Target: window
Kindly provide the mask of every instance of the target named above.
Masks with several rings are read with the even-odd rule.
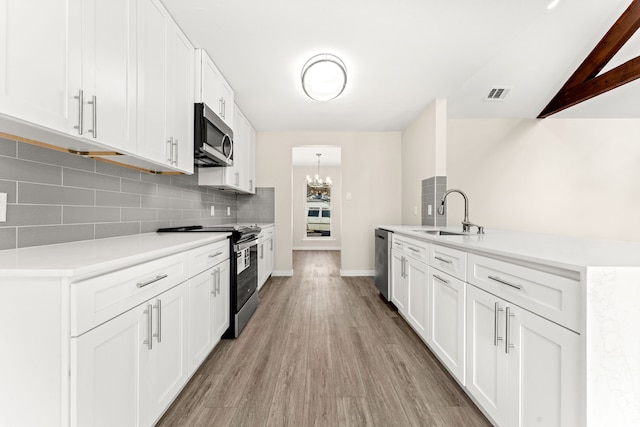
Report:
[[[330,237],[331,233],[330,229],[331,227],[330,210],[331,206],[331,187],[325,186],[318,187],[307,184],[306,219],[306,225],[307,237]]]

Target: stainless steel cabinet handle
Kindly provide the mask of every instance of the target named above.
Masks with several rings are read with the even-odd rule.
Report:
[[[272,252],[273,248],[273,239],[270,239],[270,249]]]
[[[253,191],[253,180],[249,180],[250,186],[250,191]]]
[[[449,264],[450,264],[454,263],[450,260],[437,256],[434,257],[434,258],[439,261]]]
[[[514,288],[521,291],[522,287],[521,285],[513,284],[503,280],[498,277],[489,275],[488,278],[497,282]]]
[[[217,252],[208,256],[210,257],[208,258],[214,258],[220,255],[222,255],[223,252]]]
[[[216,270],[212,270],[211,273],[211,278],[212,282],[210,282],[212,286],[212,290],[210,292],[214,297],[216,294]]]
[[[260,259],[263,259],[264,257],[264,243],[260,245]]]
[[[74,96],[74,99],[78,99],[79,108],[78,113],[78,125],[73,127],[75,128],[73,129],[78,129],[78,134],[81,135],[83,134],[83,115],[84,105],[83,90],[79,90],[78,95],[79,96]]]
[[[173,137],[170,137],[167,143],[168,144],[167,151],[168,156],[167,161],[170,165],[171,164],[173,163],[174,153],[174,146]]]
[[[94,139],[97,138],[97,96],[93,95],[95,96],[92,96],[92,100],[87,103],[93,106],[92,113],[92,129],[89,129],[88,132],[91,132]]]
[[[222,114],[224,119],[226,119],[226,101],[227,100],[223,99],[223,114]]]
[[[143,341],[143,344],[147,344],[148,350],[152,350],[152,333],[153,335],[152,328],[153,330],[152,321],[152,313],[153,307],[150,303],[144,312],[147,316],[147,339]]]
[[[417,249],[414,248],[410,246],[407,248],[413,252],[418,253],[420,253],[420,251],[421,250]]]
[[[451,283],[447,280],[443,278],[436,274],[433,274],[433,277],[439,281],[448,285]]]
[[[219,294],[220,294],[221,275],[221,271],[219,267],[216,270],[216,278],[217,276],[216,285],[216,293]]]
[[[219,98],[219,114],[222,118],[223,117],[223,97]]]
[[[158,343],[161,343],[162,339],[161,327],[162,323],[161,316],[162,318],[162,304],[160,299],[158,299],[155,306],[152,307],[156,308],[158,312],[157,317],[157,333],[152,335],[154,336],[152,337],[156,337]]]
[[[499,337],[499,313],[503,311],[505,311],[499,307],[499,303],[495,301],[494,308],[494,346],[498,346],[498,342],[502,340],[504,338]]]
[[[135,285],[139,288],[141,288],[149,285],[165,278],[168,277],[168,274],[162,274],[143,282],[139,282]]]
[[[506,321],[505,342],[505,351],[508,355],[511,349],[516,347],[514,345],[510,343],[511,321],[511,317],[515,317],[515,315],[510,311],[510,307],[506,307]]]
[[[239,172],[235,172],[236,181],[235,184],[237,186],[241,185],[240,184],[240,174]]]
[[[178,143],[179,143],[178,139],[175,139],[173,145],[174,143],[174,159],[173,164],[176,165],[178,164],[178,155],[179,157]]]

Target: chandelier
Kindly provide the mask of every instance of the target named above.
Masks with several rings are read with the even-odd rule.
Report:
[[[306,175],[306,181],[308,186],[314,188],[330,188],[332,184],[331,177],[327,176],[324,181],[320,178],[320,161],[321,153],[316,153],[318,160],[317,173],[313,179],[312,179],[310,175]]]

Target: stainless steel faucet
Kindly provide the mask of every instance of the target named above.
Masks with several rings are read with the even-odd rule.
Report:
[[[470,222],[468,216],[468,198],[464,192],[460,190],[456,189],[452,189],[445,192],[441,200],[441,204],[438,209],[438,213],[443,216],[444,212],[445,200],[449,194],[454,192],[458,193],[463,197],[464,201],[464,218],[462,222],[463,232],[469,232],[472,226],[478,227],[478,234],[484,234],[484,227]]]

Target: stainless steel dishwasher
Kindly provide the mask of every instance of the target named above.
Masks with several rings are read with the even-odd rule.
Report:
[[[391,238],[392,232],[378,228],[375,231],[375,274],[374,281],[377,288],[385,300],[389,301],[390,297],[390,276],[389,259],[391,244]]]

